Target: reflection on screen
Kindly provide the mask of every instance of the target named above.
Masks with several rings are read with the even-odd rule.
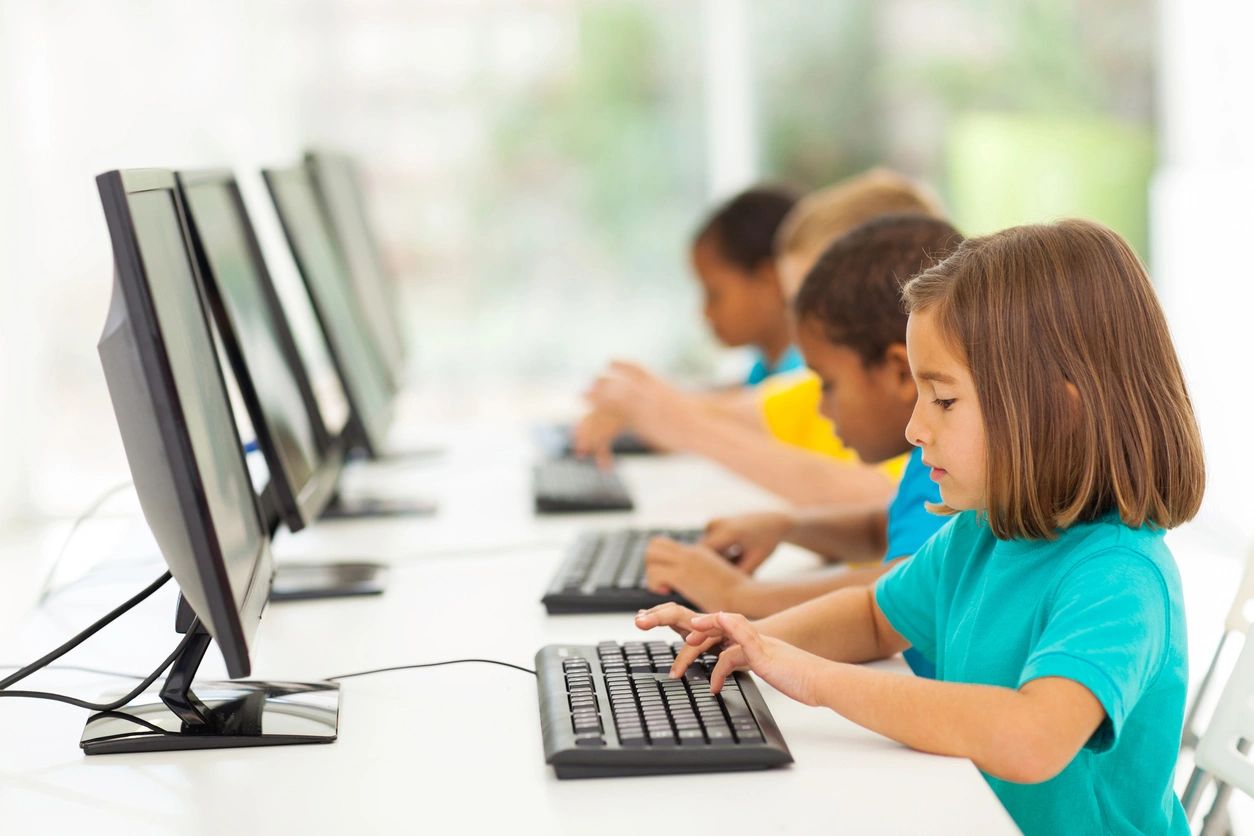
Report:
[[[368,427],[374,424],[378,416],[386,413],[390,395],[385,368],[376,348],[369,340],[367,328],[332,244],[329,230],[318,206],[311,180],[302,168],[274,173],[271,182],[274,196],[292,240],[317,310],[326,327],[327,336],[344,371],[344,384],[352,394],[354,403]]]
[[[384,274],[351,163],[347,158],[330,155],[316,157],[318,181],[349,271],[349,276],[376,336],[376,341],[390,366],[398,371],[404,362],[403,336],[397,331],[396,302],[389,292],[388,277]]]
[[[292,370],[288,365],[280,348],[279,323],[264,294],[261,275],[252,259],[244,223],[230,190],[226,185],[218,183],[194,186],[187,190],[188,201],[210,265],[258,397],[271,439],[275,445],[283,472],[293,494],[299,497],[316,469],[318,454],[314,430]]]
[[[130,208],[159,325],[209,508],[212,527],[218,539],[236,606],[242,606],[263,537],[254,502],[253,490],[243,464],[239,440],[223,385],[214,362],[214,347],[199,299],[172,194],[164,190],[132,194]]]

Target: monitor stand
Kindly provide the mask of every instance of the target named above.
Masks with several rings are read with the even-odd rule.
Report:
[[[349,499],[337,494],[327,505],[320,516],[327,520],[415,516],[431,516],[438,510],[435,501],[419,499],[408,499],[377,497],[356,497]]]
[[[192,682],[211,639],[197,621],[192,625],[193,637],[173,664],[156,702],[134,702],[116,711],[96,713],[88,720],[80,744],[86,755],[247,747],[332,742],[337,738],[339,706],[339,685],[331,682],[304,683],[251,681],[201,682],[193,694]]]

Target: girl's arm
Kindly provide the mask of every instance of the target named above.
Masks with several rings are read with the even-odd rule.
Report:
[[[755,622],[755,628],[761,635],[773,637],[826,660],[855,663],[887,658],[905,649],[909,645],[888,623],[874,603],[873,588],[864,586],[836,590]],[[697,631],[692,622],[710,617],[674,603],[666,603],[637,613],[634,624],[645,631],[659,626],[668,626],[686,640]],[[720,643],[722,636],[712,633],[701,641],[682,648],[677,657],[674,670],[680,673],[708,648]]]
[[[763,631],[738,614],[719,613],[689,618],[690,631],[671,675],[681,674],[697,653],[720,642],[728,643],[711,675],[711,688],[717,692],[731,671],[746,666],[786,695],[810,705],[824,705],[856,723],[921,751],[968,758],[987,774],[1015,783],[1037,783],[1049,780],[1063,770],[1106,718],[1102,705],[1086,687],[1059,676],[1033,680],[1019,689],[945,682],[868,669],[820,657]],[[905,643],[892,629],[867,589],[868,615],[882,645]]]

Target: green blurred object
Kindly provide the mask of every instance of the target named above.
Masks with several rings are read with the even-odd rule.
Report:
[[[947,139],[946,159],[947,191],[954,221],[966,235],[986,234],[1012,225],[1050,221],[1066,217],[1082,217],[1105,223],[1125,237],[1143,259],[1148,256],[1148,186],[1154,163],[1154,146],[1151,132],[1145,128],[1098,117],[1043,116],[970,111],[953,119]]]

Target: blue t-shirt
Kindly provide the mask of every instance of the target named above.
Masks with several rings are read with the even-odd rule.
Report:
[[[757,352],[757,357],[745,381],[746,386],[756,385],[774,375],[801,369],[805,366],[804,358],[797,347],[790,345],[774,365],[768,365],[765,357],[761,352]]]
[[[1106,711],[1106,719],[1067,767],[1053,779],[1033,786],[984,776],[1024,833],[1189,833],[1188,824],[1172,786],[1186,695],[1187,648],[1181,586],[1175,564],[1159,529],[1127,527],[1113,512],[1094,522],[1072,525],[1052,541],[998,540],[976,511],[958,514],[908,561],[904,561],[877,582],[876,601],[890,623],[913,647],[935,663],[938,680],[1016,688],[1041,677],[1064,677],[1085,686]]]
[[[947,517],[933,514],[926,509],[926,503],[940,503],[939,484],[930,478],[929,468],[922,463],[922,448],[915,448],[909,457],[896,493],[887,510],[887,547],[884,561],[912,555],[948,521]],[[935,679],[934,663],[911,647],[902,654],[915,675]]]

